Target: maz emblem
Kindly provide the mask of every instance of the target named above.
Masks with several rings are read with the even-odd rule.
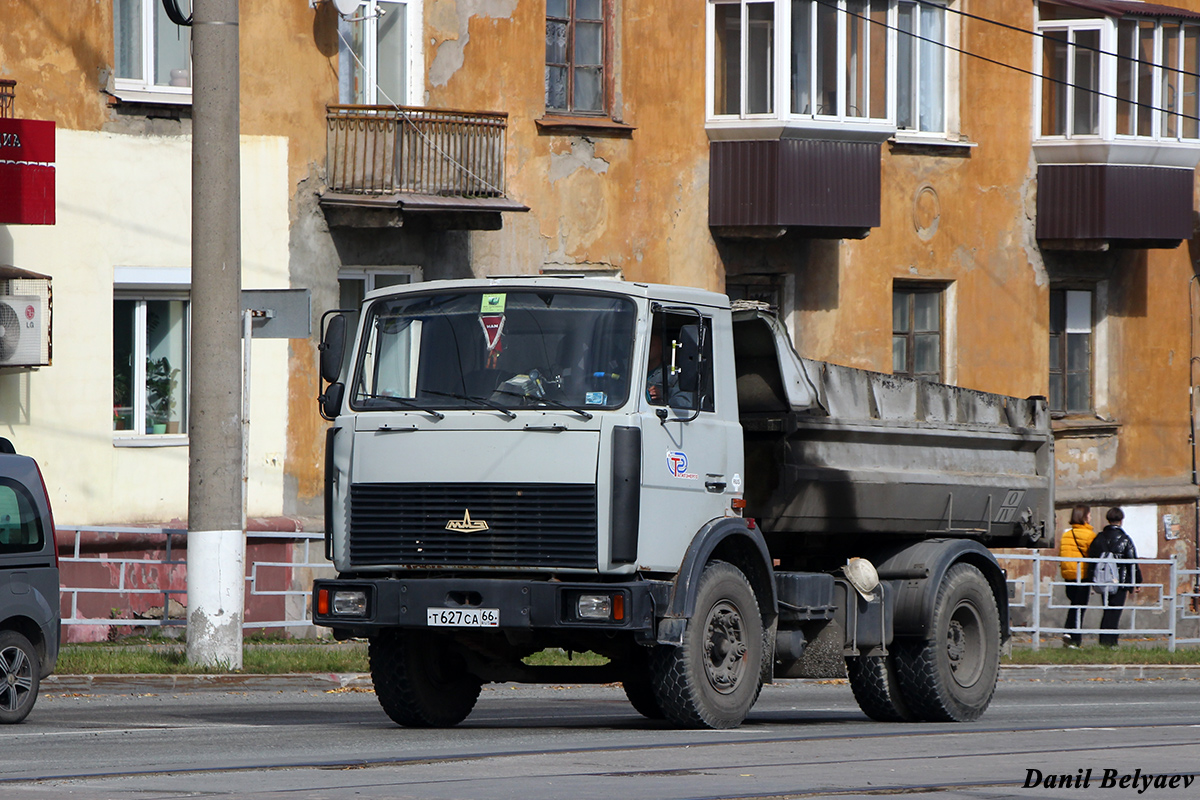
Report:
[[[477,532],[489,529],[487,522],[482,520],[476,521],[472,520],[469,513],[469,510],[465,510],[463,519],[452,519],[447,522],[445,529],[449,530],[467,532]]]

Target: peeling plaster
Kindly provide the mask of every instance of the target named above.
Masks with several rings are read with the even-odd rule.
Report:
[[[1118,441],[1115,437],[1110,440],[1093,441],[1089,444],[1069,445],[1064,447],[1060,444],[1056,449],[1057,472],[1056,479],[1062,487],[1075,487],[1104,481],[1109,473],[1115,468],[1118,454]]]
[[[1024,212],[1020,219],[1022,237],[1022,245],[1034,275],[1035,284],[1040,288],[1049,285],[1049,275],[1042,256],[1042,252],[1036,239],[1037,177],[1037,163],[1035,157],[1031,150],[1024,180],[1020,189],[1020,195]]]
[[[549,176],[552,185],[562,179],[568,177],[580,169],[588,169],[597,174],[602,174],[606,173],[610,165],[608,161],[595,155],[595,145],[590,139],[580,137],[571,139],[571,153],[551,153]]]
[[[470,39],[469,24],[473,17],[492,19],[510,19],[516,10],[517,0],[440,0],[433,3],[429,12],[431,23],[445,31],[446,37],[441,43],[433,45],[436,54],[429,68],[428,77],[430,84],[435,87],[444,87],[464,64],[464,51]],[[453,11],[454,31],[449,30]]]

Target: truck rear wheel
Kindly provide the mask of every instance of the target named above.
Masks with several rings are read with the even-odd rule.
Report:
[[[14,631],[2,631],[0,635],[0,723],[10,724],[22,722],[33,708],[38,694],[41,667],[39,659],[33,645],[22,635]]]
[[[369,645],[369,661],[377,698],[383,709],[392,720],[403,726],[429,728],[454,726],[466,718],[474,707],[481,690],[481,681],[467,671],[461,654],[443,637],[421,631],[389,631],[371,639]]]
[[[753,590],[742,572],[726,562],[713,562],[704,570],[698,585],[695,611],[687,626],[681,647],[659,647],[652,658],[652,673],[656,699],[666,718],[677,725],[695,728],[733,728],[743,721],[756,699],[762,684],[763,624]]]
[[[924,642],[901,642],[895,648],[897,675],[904,700],[917,718],[929,721],[965,722],[977,719],[987,708],[994,693],[999,672],[1000,628],[998,607],[990,586],[978,569],[970,564],[957,563],[948,570],[939,588],[930,623],[930,639]]]
[[[901,691],[897,678],[895,665],[891,656],[858,656],[846,658],[847,675],[855,698],[863,712],[872,719],[884,722],[912,721],[914,717],[901,696]]]

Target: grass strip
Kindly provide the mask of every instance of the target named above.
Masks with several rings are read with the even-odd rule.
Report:
[[[306,640],[292,643],[247,643],[243,651],[243,666],[239,671],[220,667],[199,667],[188,662],[182,643],[113,644],[109,643],[64,644],[55,671],[61,675],[132,674],[223,674],[234,672],[253,674],[369,673],[366,644],[361,642],[332,644]],[[1096,646],[1068,649],[1048,643],[1038,650],[1026,647],[1014,647],[1011,654],[1002,658],[1002,664],[1025,665],[1083,665],[1106,664],[1147,665],[1200,665],[1200,648],[1180,649],[1171,654],[1166,647],[1148,647],[1131,644],[1113,649]],[[526,657],[525,663],[537,666],[597,666],[608,660],[594,653],[568,653],[556,647]]]

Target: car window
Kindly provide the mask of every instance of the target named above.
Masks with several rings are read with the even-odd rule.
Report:
[[[7,479],[0,478],[0,554],[35,552],[41,549],[44,543],[42,528],[36,512],[35,506],[27,491],[19,484]]]

